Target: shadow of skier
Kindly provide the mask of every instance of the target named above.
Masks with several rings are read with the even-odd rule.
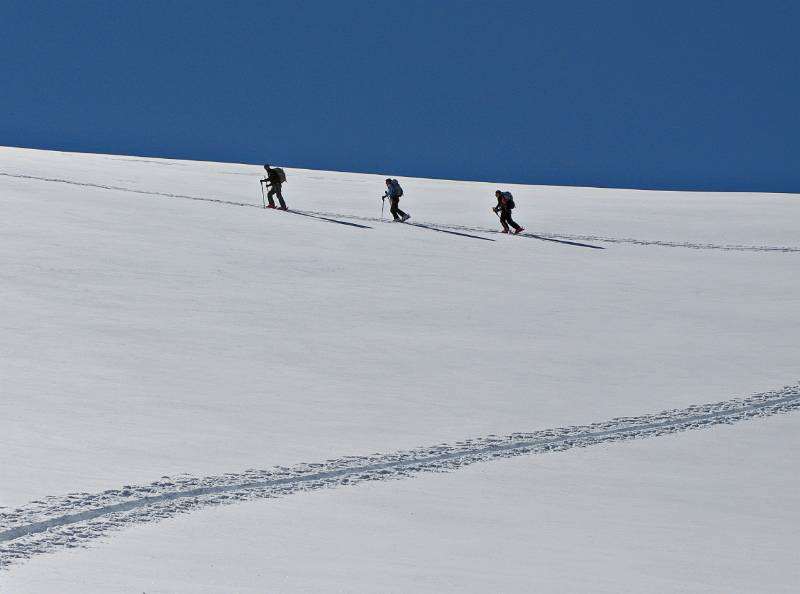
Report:
[[[469,238],[494,242],[494,239],[464,233],[448,230],[446,230],[426,225],[419,223],[415,223],[407,222],[404,224],[431,230],[438,232]]]
[[[550,238],[528,233],[523,233],[519,236],[533,238],[543,241],[553,242],[563,244],[602,250],[606,249],[605,247],[594,245],[581,243],[572,241],[562,240]]]
[[[295,210],[288,210],[284,212],[298,215],[338,224],[348,226],[364,229],[372,229],[372,227],[365,225],[329,218],[317,215]]]

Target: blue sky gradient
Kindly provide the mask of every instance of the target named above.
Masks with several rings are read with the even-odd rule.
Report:
[[[102,1],[40,2],[4,2],[0,22],[4,85],[0,94],[0,144],[36,148],[255,163],[412,176],[544,184],[679,189],[800,192],[800,3],[787,0],[738,1],[642,1],[458,2],[407,0],[400,2],[312,2]]]

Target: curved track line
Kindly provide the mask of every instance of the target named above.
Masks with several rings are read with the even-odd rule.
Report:
[[[198,478],[185,476],[163,479],[148,485],[130,486],[94,494],[82,493],[36,501],[10,512],[0,513],[0,569],[38,554],[66,547],[74,547],[125,526],[148,522],[213,505],[226,504],[258,498],[267,498],[315,489],[354,484],[366,481],[402,478],[424,472],[452,470],[486,460],[569,449],[630,439],[644,438],[741,421],[800,409],[800,386],[787,386],[782,389],[738,399],[635,417],[626,417],[584,426],[575,426],[504,436],[492,436],[394,453],[336,459],[317,464],[309,464]]]
[[[522,236],[546,240],[568,242],[573,241],[591,241],[609,243],[618,243],[647,246],[654,246],[706,250],[800,253],[800,247],[786,246],[692,243],[694,242],[677,242],[662,240],[647,240],[632,238],[616,238],[603,236],[544,233],[523,233]],[[62,179],[0,172],[0,176],[57,183],[155,196],[160,196],[229,205],[262,209],[258,204],[180,194],[149,191],[120,186],[99,184]],[[499,230],[491,228],[435,223],[419,221],[416,223],[436,228],[482,233],[499,234]],[[298,213],[326,217],[333,217],[372,222],[383,222],[381,218],[350,215],[322,211],[294,210]],[[596,247],[598,246],[584,245],[580,247]]]

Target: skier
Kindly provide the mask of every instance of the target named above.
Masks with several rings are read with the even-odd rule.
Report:
[[[267,208],[276,208],[274,201],[273,196],[277,195],[280,205],[279,210],[288,210],[281,191],[282,183],[285,182],[285,174],[281,168],[271,168],[269,164],[265,164],[264,167],[267,177],[261,180],[263,184],[266,183],[269,188],[267,195],[268,203]]]
[[[495,193],[497,200],[497,205],[492,209],[496,214],[500,212],[500,221],[503,228],[502,233],[509,233],[509,224],[515,229],[514,234],[518,234],[525,230],[511,218],[511,211],[515,206],[512,194],[509,192],[503,192],[498,189]]]
[[[384,200],[388,197],[390,201],[390,211],[393,216],[395,222],[406,222],[410,217],[410,215],[399,209],[399,198],[403,195],[403,191],[397,179],[387,178],[386,180],[387,190],[382,199]]]

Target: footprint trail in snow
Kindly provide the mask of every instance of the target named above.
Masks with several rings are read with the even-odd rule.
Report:
[[[583,426],[570,426],[533,432],[471,439],[453,444],[441,444],[413,450],[359,457],[346,457],[323,462],[203,477],[166,477],[146,485],[129,485],[96,493],[79,493],[44,498],[17,509],[0,513],[0,570],[41,553],[82,545],[111,531],[215,505],[282,496],[302,491],[351,485],[369,481],[406,478],[420,473],[450,471],[479,462],[527,454],[539,454],[625,440],[648,438],[800,410],[800,386],[794,385],[744,398],[633,417],[625,417]]]

